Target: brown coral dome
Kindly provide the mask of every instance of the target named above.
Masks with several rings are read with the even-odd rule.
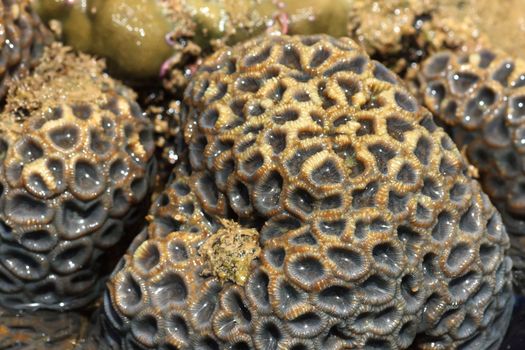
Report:
[[[0,3],[0,24],[2,28],[0,35],[0,54],[2,58],[0,65],[0,100],[3,100],[13,76],[26,71],[35,65],[42,52],[45,43],[50,37],[44,26],[39,19],[30,6],[30,0],[21,0],[17,1],[7,0],[2,0]]]
[[[135,241],[111,277],[104,299],[101,341],[117,348],[176,349],[400,349],[412,346],[424,349],[495,349],[507,327],[512,305],[510,282],[511,260],[504,255],[509,241],[499,215],[467,171],[467,165],[445,131],[435,125],[429,112],[417,104],[384,66],[371,60],[351,39],[336,39],[326,36],[270,36],[220,50],[205,61],[185,92],[190,113],[186,115],[185,134],[191,166],[178,168],[170,185],[152,207],[149,229]]]
[[[516,251],[515,267],[525,270],[523,235],[525,231],[525,164],[523,156],[525,152],[525,62],[511,57],[499,51],[484,49],[464,53],[443,52],[435,55],[427,60],[423,65],[420,76],[421,89],[425,105],[435,113],[439,120],[448,126],[453,139],[464,150],[470,162],[478,169],[483,188],[500,210]],[[518,277],[524,279],[523,270]]]
[[[83,306],[94,298],[103,282],[101,278],[102,269],[110,268],[111,261],[105,253],[114,253],[113,248],[119,242],[129,240],[147,203],[154,169],[152,125],[142,114],[137,104],[132,100],[133,94],[102,73],[103,65],[88,56],[73,54],[63,47],[56,45],[47,50],[33,74],[23,79],[9,91],[6,108],[0,117],[0,304],[13,308],[70,308]]]

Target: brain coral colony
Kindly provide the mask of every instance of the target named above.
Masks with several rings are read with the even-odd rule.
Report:
[[[69,308],[83,306],[95,298],[101,282],[102,261],[116,244],[136,230],[151,184],[151,173],[154,169],[152,131],[151,125],[133,101],[131,92],[104,74],[100,63],[84,55],[75,55],[57,44],[48,48],[32,74],[19,80],[9,91],[6,105],[0,119],[0,208],[0,303],[5,306],[19,308]]]
[[[148,231],[136,239],[112,275],[104,298],[99,343],[126,349],[322,349],[367,348],[371,349],[434,348],[495,349],[507,327],[511,308],[510,259],[504,255],[509,243],[499,215],[468,172],[466,164],[447,134],[433,123],[431,115],[415,101],[384,66],[371,60],[353,41],[325,36],[276,36],[251,41],[220,50],[205,60],[187,88],[185,101],[189,107],[184,128],[189,164],[178,166],[172,181],[153,206]]]

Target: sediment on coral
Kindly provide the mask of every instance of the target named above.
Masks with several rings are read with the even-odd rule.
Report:
[[[172,181],[151,208],[148,228],[137,237],[114,271],[105,292],[97,341],[118,348],[125,348],[339,349],[344,347],[369,348],[496,348],[507,328],[512,307],[510,260],[505,254],[510,244],[499,214],[471,176],[468,165],[445,131],[434,124],[431,114],[408,93],[393,73],[372,59],[353,41],[323,36],[268,36],[220,50],[205,60],[186,89],[185,102],[189,107],[184,120],[184,137],[189,153],[172,174]],[[199,248],[228,229],[225,219],[259,235],[259,255],[249,261],[250,269],[245,284],[223,278],[210,267],[210,256]],[[247,265],[219,263],[230,271]],[[220,244],[212,251],[222,253]]]

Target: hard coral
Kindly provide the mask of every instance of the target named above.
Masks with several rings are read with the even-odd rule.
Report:
[[[499,209],[513,241],[516,268],[521,272],[517,276],[523,289],[525,265],[523,259],[525,248],[522,237],[525,231],[525,163],[523,159],[525,152],[525,62],[495,50],[481,49],[467,53],[442,52],[430,57],[423,65],[419,77],[420,88],[425,105],[435,113],[439,120],[448,126],[453,139],[465,152],[469,160],[477,169],[484,189]]]
[[[509,241],[498,214],[476,182],[467,175],[467,165],[447,134],[433,123],[431,115],[412,98],[385,67],[371,60],[352,40],[318,36],[291,37],[283,36],[258,39],[218,51],[203,63],[186,92],[186,102],[190,107],[184,128],[191,166],[179,165],[171,183],[152,208],[149,229],[137,238],[114,272],[105,295],[102,316],[102,341],[117,348],[314,349],[364,348],[369,349],[431,348],[436,349],[466,348],[481,349],[496,348],[506,328],[512,306],[510,284],[510,259],[504,256]],[[260,254],[250,262],[249,275],[244,284],[225,281],[208,268],[211,259],[199,249],[226,228],[223,219],[234,221],[251,232],[258,230]]]
[[[12,308],[70,308],[83,306],[94,298],[103,284],[103,270],[111,268],[111,260],[105,252],[114,253],[119,242],[129,242],[145,208],[154,170],[152,126],[133,99],[133,93],[102,73],[102,64],[84,55],[78,56],[57,45],[48,49],[33,74],[23,79],[9,91],[6,107],[0,118],[0,304]]]
[[[36,64],[37,58],[41,55],[44,44],[50,39],[49,34],[31,8],[29,0],[11,1],[13,0],[2,0],[0,3],[0,24],[2,28],[0,32],[0,54],[2,58],[0,65],[0,100],[3,100],[13,77],[20,73],[25,72]]]

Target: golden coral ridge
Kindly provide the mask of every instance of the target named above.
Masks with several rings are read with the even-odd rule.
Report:
[[[10,89],[5,109],[0,118],[0,269],[0,303],[6,307],[23,308],[71,308],[85,305],[96,297],[102,283],[101,273],[112,264],[108,254],[117,243],[131,240],[135,224],[140,224],[140,213],[145,210],[154,168],[153,154],[154,150],[152,126],[132,98],[132,93],[102,73],[102,64],[87,56],[73,54],[58,44],[47,49],[41,62],[32,73]]]
[[[434,124],[430,113],[418,105],[384,66],[372,60],[352,41],[324,36],[265,37],[221,50],[205,60],[187,89],[185,102],[190,106],[184,126],[190,165],[180,164],[170,184],[152,208],[149,229],[136,239],[114,272],[105,295],[101,323],[101,341],[120,348],[144,348],[321,349],[362,348],[386,349],[417,348],[450,349],[465,346],[484,349],[499,343],[508,323],[511,308],[510,259],[504,256],[509,242],[498,213],[473,179],[468,176],[466,164],[446,132]],[[204,273],[207,262],[198,250],[206,240],[221,231],[224,218],[259,233],[260,256],[253,263],[244,287]]]

